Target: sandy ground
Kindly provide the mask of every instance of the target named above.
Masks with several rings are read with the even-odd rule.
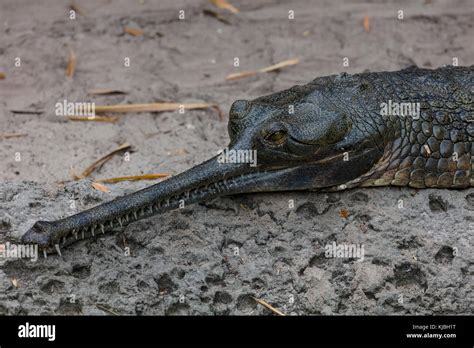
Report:
[[[395,70],[414,64],[433,68],[452,63],[455,56],[461,66],[474,64],[474,3],[470,1],[404,1],[397,3],[343,1],[231,1],[241,12],[237,15],[214,7],[205,1],[77,1],[84,14],[70,21],[67,2],[3,0],[0,6],[0,69],[7,77],[0,81],[0,133],[27,133],[25,137],[0,139],[0,241],[15,241],[38,219],[50,220],[79,211],[151,184],[144,182],[109,185],[110,194],[94,190],[89,179],[71,183],[71,167],[77,172],[126,141],[134,146],[129,161],[118,155],[93,174],[93,178],[184,170],[210,157],[227,145],[227,111],[234,100],[261,96],[332,73]],[[423,190],[384,188],[353,190],[334,194],[312,193],[265,194],[223,198],[133,224],[123,233],[81,242],[63,251],[63,255],[37,261],[0,259],[0,314],[270,314],[268,310],[256,304],[252,297],[261,298],[287,314],[468,314],[474,311],[473,259],[474,190]],[[54,115],[56,102],[95,101],[98,105],[166,101],[218,103],[226,117],[221,121],[215,110],[132,114],[122,115],[117,123],[73,122]],[[325,258],[324,246],[333,242],[365,245],[365,260]],[[226,74],[264,67],[297,56],[301,64],[279,71],[235,81],[225,81]],[[72,81],[64,76],[70,48],[77,53],[77,68]],[[117,96],[87,96],[87,91],[94,88],[115,88],[129,93]],[[146,34],[137,38],[123,33],[123,26],[141,27]],[[203,14],[204,9],[217,11],[227,23]],[[41,110],[42,114],[15,114],[11,110]],[[370,17],[370,32],[365,32],[362,23],[365,15]],[[288,10],[294,10],[296,19],[288,20]],[[350,212],[347,220],[340,216],[341,209]],[[185,10],[185,20],[178,20],[179,10]],[[21,57],[21,67],[14,67],[16,57]],[[131,67],[124,67],[124,58],[130,58]],[[233,66],[235,56],[240,59],[240,67]],[[342,66],[344,57],[349,58],[349,67]],[[398,10],[403,10],[404,19],[397,19]],[[295,208],[289,209],[288,200],[294,200]],[[125,255],[124,246],[130,247],[131,255]]]

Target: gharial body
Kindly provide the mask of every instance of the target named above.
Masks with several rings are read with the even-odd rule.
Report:
[[[354,74],[343,74],[318,78],[304,86],[295,86],[290,89],[249,101],[236,100],[230,110],[228,129],[230,137],[229,151],[249,150],[256,151],[258,159],[257,166],[246,163],[220,163],[217,156],[165,181],[66,218],[54,221],[39,221],[23,235],[22,242],[38,244],[45,253],[60,251],[61,246],[71,244],[76,240],[123,227],[135,221],[188,204],[201,202],[218,196],[254,192],[305,190],[341,190],[354,187],[392,185],[419,188],[443,188],[460,189],[474,186],[474,108],[473,101],[474,79],[474,66],[466,67],[445,67],[433,70],[411,67],[400,71]]]

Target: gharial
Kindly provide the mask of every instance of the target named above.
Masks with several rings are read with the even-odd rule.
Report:
[[[350,75],[345,73],[317,78],[306,85],[298,86],[250,101],[236,100],[230,110],[228,128],[230,138],[229,151],[248,150],[257,151],[258,163],[254,166],[249,163],[221,163],[216,156],[178,175],[129,195],[118,198],[72,216],[54,221],[37,221],[22,237],[22,242],[38,244],[45,254],[56,251],[60,254],[60,247],[72,243],[76,240],[124,227],[135,221],[176,208],[184,201],[186,205],[225,195],[255,192],[304,190],[322,190],[335,191],[358,187],[392,185],[419,188],[443,188],[460,189],[474,186],[474,145],[474,108],[473,103],[474,65],[469,67],[444,67],[433,70],[412,67],[392,72],[375,72]]]

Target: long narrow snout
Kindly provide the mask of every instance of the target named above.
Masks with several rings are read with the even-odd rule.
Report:
[[[123,227],[135,221],[174,209],[223,195],[245,192],[249,186],[246,176],[259,170],[251,163],[241,163],[237,161],[230,161],[222,155],[218,155],[178,175],[172,177],[162,182],[131,194],[116,199],[67,218],[54,221],[39,221],[23,235],[22,242],[26,244],[37,244],[47,252],[58,251],[60,246],[68,245],[79,239],[94,236],[99,233]],[[235,151],[242,150],[243,146],[235,146],[227,151]]]

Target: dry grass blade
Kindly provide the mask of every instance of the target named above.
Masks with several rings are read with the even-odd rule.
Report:
[[[226,77],[226,80],[234,80],[246,77],[253,76],[259,73],[257,72],[259,71],[244,71],[242,72],[241,72],[230,74]]]
[[[363,23],[364,31],[368,33],[370,30],[370,22],[369,17],[367,14],[364,18]]]
[[[210,0],[210,4],[211,3],[219,8],[227,10],[235,14],[239,13],[239,10],[235,7],[229,3],[225,0]]]
[[[127,94],[127,92],[115,89],[92,89],[92,90],[87,91],[88,95],[118,95]]]
[[[27,110],[11,110],[9,111],[15,114],[32,114],[39,115],[44,113],[44,111]]]
[[[262,73],[278,70],[285,67],[295,65],[299,63],[300,62],[298,58],[293,58],[295,59],[286,60],[270,66],[258,70]]]
[[[66,75],[68,78],[72,78],[73,77],[75,72],[77,60],[76,62],[76,56],[73,50],[71,49],[70,48],[69,57],[69,58],[66,70]]]
[[[136,28],[125,26],[124,28],[124,32],[130,35],[135,36],[142,36],[144,33],[144,31],[138,28]]]
[[[93,163],[85,170],[78,176],[74,174],[73,175],[73,176],[75,180],[79,180],[89,176],[95,170],[100,167],[106,162],[111,159],[114,155],[120,152],[127,150],[131,148],[131,145],[127,144],[123,144],[113,151],[97,160]]]
[[[226,77],[226,80],[233,80],[251,76],[253,76],[259,73],[266,73],[281,69],[285,67],[294,65],[299,63],[301,61],[297,58],[292,59],[286,60],[270,66],[259,69],[256,71],[247,71],[236,73],[231,74]]]
[[[285,316],[285,314],[272,306],[263,300],[253,297],[254,300],[258,303],[270,310],[278,315],[283,316]]]
[[[0,139],[6,139],[22,137],[29,135],[25,133],[2,133],[4,134],[0,134]]]
[[[96,182],[105,183],[115,183],[125,181],[130,181],[149,180],[153,180],[158,179],[165,178],[173,174],[174,173],[158,173],[156,174],[149,174],[134,176],[126,176],[103,179],[96,180]]]
[[[203,103],[195,103],[185,104],[163,102],[163,103],[132,104],[122,104],[112,105],[96,106],[95,109],[96,113],[113,112],[121,113],[134,112],[155,112],[174,111],[179,109],[182,107],[185,109],[200,109],[213,108],[217,106],[215,104]]]
[[[96,307],[101,310],[105,312],[109,313],[115,316],[118,316],[119,314],[112,310],[102,305],[98,304],[96,304]]]
[[[107,193],[111,191],[104,185],[98,182],[94,182],[91,184],[93,188],[99,191]]]
[[[0,72],[0,80],[2,80],[6,78],[6,75],[4,73]]]
[[[95,116],[91,117],[83,116],[69,116],[68,119],[72,121],[83,121],[102,122],[115,123],[118,119],[118,117],[110,116]]]

